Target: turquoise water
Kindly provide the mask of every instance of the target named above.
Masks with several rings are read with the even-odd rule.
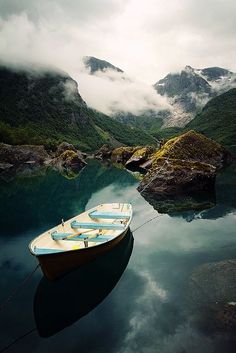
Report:
[[[215,329],[194,302],[189,283],[192,272],[201,264],[236,258],[235,224],[236,220],[236,191],[235,168],[234,165],[218,175],[215,195],[216,205],[210,209],[198,211],[185,211],[172,215],[164,214],[128,236],[122,244],[113,253],[66,276],[54,285],[42,278],[42,274],[39,269],[27,284],[17,294],[0,313],[0,350],[15,339],[32,330],[32,332],[9,348],[9,352],[31,352],[130,353],[136,352],[147,353],[192,353],[235,352],[236,344],[233,333],[226,330]],[[133,230],[144,222],[156,216],[157,212],[136,190],[138,183],[132,174],[124,170],[91,162],[76,178],[70,180],[53,171],[45,171],[42,175],[25,178],[18,178],[8,182],[2,181],[0,185],[0,209],[1,213],[0,262],[1,271],[0,284],[1,288],[0,297],[2,302],[36,265],[36,261],[30,254],[27,247],[32,238],[55,224],[97,204],[107,202],[128,202],[132,200],[134,211],[132,226]]]

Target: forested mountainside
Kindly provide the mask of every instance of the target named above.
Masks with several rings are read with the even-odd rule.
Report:
[[[234,88],[210,100],[205,106],[202,110],[186,127],[186,129],[194,129],[201,132],[226,146],[236,145],[236,88]]]
[[[99,113],[88,107],[80,95],[78,89],[77,83],[66,73],[47,69],[39,71],[33,70],[15,70],[0,66],[0,142],[12,144],[43,144],[49,147],[64,141],[68,141],[83,150],[95,150],[105,143],[116,146],[121,144],[134,145],[155,143],[155,139],[143,131],[126,126],[103,114]]]

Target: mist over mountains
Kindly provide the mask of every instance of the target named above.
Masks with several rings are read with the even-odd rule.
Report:
[[[0,116],[0,136],[2,141],[15,144],[30,143],[53,145],[65,139],[75,144],[84,150],[93,150],[106,143],[116,146],[123,144],[142,144],[155,143],[155,139],[171,136],[179,131],[193,120],[197,113],[201,111],[208,101],[236,86],[235,74],[231,71],[217,67],[198,69],[187,66],[179,73],[171,73],[159,80],[153,85],[146,85],[129,76],[121,69],[105,60],[87,56],[83,59],[84,69],[78,75],[75,80],[63,71],[51,67],[35,66],[24,68],[10,68],[5,65],[0,67],[0,97],[1,101]],[[84,102],[83,85],[83,77],[90,77],[92,81],[86,81],[89,89]],[[231,141],[230,137],[226,133],[224,140]],[[198,123],[193,123],[190,127],[198,128]],[[94,96],[99,104],[94,104]]]
[[[218,67],[213,67],[198,69],[187,66],[179,72],[174,73],[170,73],[163,78],[159,80],[152,86],[150,84],[150,95],[144,93],[141,97],[136,94],[137,102],[130,104],[132,97],[126,89],[126,85],[137,84],[134,78],[130,78],[125,72],[108,62],[94,57],[86,57],[86,66],[94,76],[95,74],[104,81],[109,81],[110,88],[116,90],[117,82],[121,83],[118,92],[126,92],[123,95],[119,94],[112,100],[109,93],[104,92],[104,96],[107,104],[111,106],[110,115],[121,122],[129,125],[147,129],[150,132],[159,128],[178,127],[183,127],[193,119],[196,114],[201,110],[210,99],[225,92],[231,88],[236,87],[236,76],[232,71]],[[102,89],[98,94],[103,95]],[[153,94],[155,90],[156,96]]]

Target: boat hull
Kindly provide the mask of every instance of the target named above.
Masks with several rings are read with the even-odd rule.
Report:
[[[88,263],[97,257],[105,253],[113,248],[122,240],[129,230],[129,226],[125,231],[118,236],[112,240],[98,245],[97,246],[57,253],[41,255],[36,256],[39,263],[41,267],[43,274],[50,280],[54,280],[62,276],[72,270],[84,264]]]

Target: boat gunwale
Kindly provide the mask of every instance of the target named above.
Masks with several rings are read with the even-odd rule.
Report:
[[[46,231],[33,239],[31,241],[28,246],[31,254],[36,257],[55,256],[60,256],[63,254],[72,252],[74,253],[80,251],[80,252],[91,249],[91,248],[100,247],[109,244],[127,232],[129,228],[130,224],[132,220],[133,212],[132,204],[130,203],[123,203],[130,206],[130,216],[128,221],[123,231],[122,231],[114,237],[109,240],[83,248],[73,249],[64,250],[60,252],[54,253],[42,254],[38,254],[38,255],[34,253],[32,248],[32,244],[35,240],[43,235],[47,232],[48,231]],[[88,213],[91,209],[88,210],[74,217],[77,217],[82,214],[84,213]],[[58,227],[58,225],[49,230],[48,233],[56,227]],[[104,205],[104,203],[93,207],[95,208],[101,205]],[[73,217],[66,221],[66,222],[70,221]]]

